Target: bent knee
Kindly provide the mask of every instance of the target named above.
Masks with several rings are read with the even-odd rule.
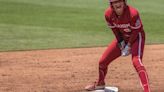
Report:
[[[136,69],[136,71],[138,67],[142,67],[143,65],[141,58],[137,56],[135,56],[132,58],[133,64],[133,65]]]

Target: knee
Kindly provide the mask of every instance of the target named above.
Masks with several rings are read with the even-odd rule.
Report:
[[[145,73],[146,70],[144,66],[138,66],[140,67],[136,67],[136,71],[139,73],[144,71]]]
[[[105,63],[106,62],[100,61],[99,64],[99,68],[101,69],[107,67]]]
[[[101,59],[99,62],[99,67],[100,69],[104,69],[107,68],[108,65],[106,60],[105,59]]]
[[[137,71],[141,71],[139,70],[144,69],[143,63],[142,62],[140,58],[141,57],[136,56],[134,58],[133,56],[132,62],[133,60],[133,65]]]

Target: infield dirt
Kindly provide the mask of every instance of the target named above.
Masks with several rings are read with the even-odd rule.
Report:
[[[43,50],[27,51],[5,52],[0,52],[0,92],[85,92],[84,89],[85,86],[93,82],[97,79],[98,73],[98,63],[99,59],[106,48],[107,47],[98,47],[94,48],[85,48],[65,49]],[[106,84],[109,86],[115,86],[119,87],[119,92],[142,92],[142,88],[141,88],[138,76],[132,64],[131,60],[131,56],[126,57],[121,57],[112,62],[109,66],[108,73],[106,77]],[[151,88],[152,92],[164,92],[164,45],[146,45],[143,60],[143,62],[147,70],[149,76]]]

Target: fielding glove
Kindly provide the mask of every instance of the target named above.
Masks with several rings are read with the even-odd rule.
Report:
[[[121,50],[121,55],[124,56],[129,56],[127,55],[131,54],[131,46],[130,48],[127,44],[123,50]]]
[[[121,51],[125,48],[125,41],[124,40],[118,43],[118,47],[119,47]]]

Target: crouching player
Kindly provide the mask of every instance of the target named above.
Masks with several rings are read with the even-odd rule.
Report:
[[[85,89],[89,91],[99,89],[104,89],[105,87],[105,77],[107,73],[107,69],[109,64],[114,60],[120,56],[127,56],[130,54],[132,55],[132,59],[133,65],[136,70],[137,74],[138,73],[142,88],[143,88],[144,92],[150,92],[148,77],[146,70],[142,62],[143,53],[144,49],[145,41],[145,33],[143,29],[143,27],[138,11],[134,8],[128,5],[127,4],[126,0],[109,0],[110,5],[105,12],[105,18],[109,27],[111,28],[116,38],[116,39],[111,42],[113,43],[111,43],[103,54],[99,62],[99,75],[98,80],[97,80],[92,84],[85,87]]]

